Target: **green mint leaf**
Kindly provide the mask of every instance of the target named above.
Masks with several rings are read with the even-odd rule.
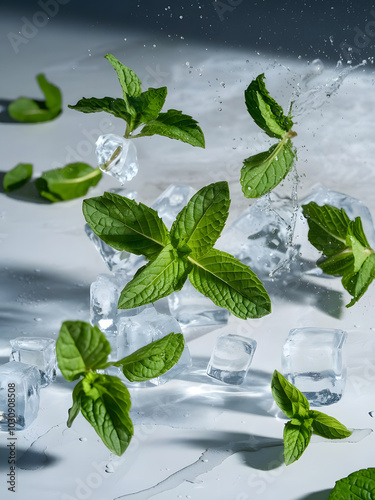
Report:
[[[43,172],[40,178],[36,180],[36,186],[41,196],[48,199],[53,202],[64,201],[74,199],[83,196],[88,192],[89,188],[97,185],[103,175],[99,169],[93,169],[90,165],[83,163],[72,163],[64,167]]]
[[[293,124],[292,120],[288,117],[284,116],[282,109],[269,94],[265,86],[263,74],[257,76],[257,78],[251,82],[245,92],[245,99],[247,110],[259,127],[263,129],[270,137],[282,138],[291,128]]]
[[[123,372],[126,378],[131,382],[138,381],[146,381],[159,376],[166,372],[175,365],[180,358],[184,348],[184,338],[182,334],[169,333],[170,334],[146,346],[141,348],[130,355],[114,364],[116,366],[122,366]]]
[[[69,108],[78,111],[85,113],[94,113],[103,111],[109,113],[118,118],[124,119],[127,123],[131,124],[132,116],[128,111],[129,107],[124,100],[119,98],[115,99],[110,97],[98,98],[92,97],[90,98],[83,98],[78,101],[75,105],[68,105]]]
[[[310,441],[312,432],[312,419],[306,419],[299,425],[295,425],[290,421],[285,424],[283,436],[284,442],[284,456],[285,464],[289,465],[299,459],[307,447]]]
[[[241,170],[241,184],[244,195],[248,198],[257,198],[267,193],[277,186],[286,176],[290,172],[296,157],[296,151],[289,138],[285,141],[281,141],[277,144],[273,145],[269,150],[250,157],[244,160],[244,164]]]
[[[354,472],[345,478],[338,480],[335,485],[328,498],[328,500],[375,500],[375,468],[367,468],[369,469],[364,469]]]
[[[350,224],[350,220],[343,209],[339,209],[328,205],[318,206],[314,201],[302,206],[303,214],[307,220],[309,227],[308,238],[311,244],[321,251],[328,257],[339,253],[343,251],[347,248],[346,237]]]
[[[123,454],[129,444],[134,432],[132,423],[129,416],[130,402],[130,396],[128,390],[117,377],[89,372],[84,378],[82,382],[83,391],[81,393],[81,412],[86,419],[93,427],[96,432],[103,442],[111,452],[119,456]]]
[[[73,402],[72,407],[68,410],[68,414],[67,427],[69,427],[70,428],[73,422],[78,415],[80,411],[81,407],[82,382],[82,380],[81,379],[76,385],[73,390],[72,396],[73,400]]]
[[[102,196],[84,200],[83,205],[83,213],[87,222],[96,235],[109,245],[118,250],[130,252],[139,255],[143,255],[150,260],[154,259],[169,242],[169,234],[165,225],[155,210],[135,201],[113,193],[105,193]]]
[[[354,257],[352,252],[350,248],[348,248],[336,255],[334,255],[322,261],[318,261],[317,265],[321,268],[324,273],[329,275],[340,276],[346,275],[348,272],[351,276],[353,274],[354,266]]]
[[[62,325],[56,344],[56,351],[58,364],[61,371],[66,380],[71,381],[75,380],[87,370],[104,368],[106,365],[106,361],[111,349],[110,345],[103,333],[97,327],[81,321],[65,321]]]
[[[118,304],[118,309],[129,309],[153,302],[167,296],[173,292],[181,289],[186,279],[191,266],[185,258],[181,258],[175,248],[170,243],[163,248],[155,259],[147,264],[125,287],[121,293]]]
[[[165,102],[167,91],[167,87],[162,87],[160,88],[150,88],[137,97],[129,97],[128,99],[130,104],[135,110],[135,116],[131,118],[129,133],[142,124],[147,123],[157,118]]]
[[[20,163],[6,173],[3,179],[3,187],[6,192],[11,192],[21,187],[25,184],[31,179],[33,171],[33,164],[28,164]]]
[[[364,262],[370,254],[371,254],[372,250],[369,245],[366,237],[363,231],[362,222],[359,216],[353,221],[355,222],[351,221],[348,229],[347,238],[347,244],[351,249],[353,254],[354,260],[354,273],[358,272]]]
[[[349,437],[352,433],[352,431],[348,430],[344,425],[334,418],[327,415],[321,412],[313,410],[310,410],[309,415],[313,420],[312,425],[313,432],[325,438],[330,439],[341,439]]]
[[[171,239],[176,248],[183,249],[187,246],[196,256],[202,255],[212,248],[222,231],[228,216],[228,211],[230,203],[229,190],[227,182],[217,182],[203,188],[196,193],[178,215],[171,229]]]
[[[189,275],[189,279],[192,285],[200,292],[211,299],[217,305],[227,309],[236,316],[243,319],[263,317],[271,312],[271,306],[270,299],[263,285],[254,273],[246,266],[229,254],[215,249],[211,249],[202,256],[188,256],[189,261],[193,264],[193,268]]]
[[[37,81],[45,97],[45,101],[40,101],[27,98],[21,97],[10,103],[8,107],[8,113],[13,119],[20,122],[31,123],[50,121],[55,118],[61,113],[62,101],[62,97],[59,88],[49,82],[42,73],[37,76]]]
[[[158,117],[147,124],[143,127],[137,137],[146,136],[151,136],[156,134],[174,139],[180,140],[193,146],[205,148],[205,139],[202,131],[195,120],[191,116],[182,114],[183,112],[171,109],[164,113],[160,113]]]
[[[375,278],[375,254],[371,253],[362,265],[359,271],[352,275],[342,277],[342,283],[344,287],[353,297],[349,304],[346,305],[346,307],[350,307],[354,305],[363,295],[367,290],[369,286]]]
[[[122,88],[125,100],[128,96],[132,96],[136,97],[141,95],[142,91],[142,87],[141,82],[135,72],[124,65],[119,61],[111,54],[106,54],[105,58],[109,61],[115,70]]]
[[[298,417],[306,418],[309,414],[309,403],[303,394],[280,373],[276,369],[273,374],[271,385],[272,394],[275,401],[279,408],[283,411],[285,415],[292,419]]]

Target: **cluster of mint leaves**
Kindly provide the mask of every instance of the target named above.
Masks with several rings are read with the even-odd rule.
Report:
[[[292,144],[291,139],[297,135],[292,129],[293,123],[290,114],[285,116],[281,106],[269,95],[264,82],[264,74],[260,74],[253,80],[245,91],[245,102],[248,111],[257,125],[270,137],[279,139],[279,142],[271,146],[268,150],[250,157],[244,160],[240,180],[245,198],[256,198],[268,193],[282,181],[291,170],[296,158],[296,151]]]
[[[66,380],[72,382],[80,378],[72,393],[73,403],[68,414],[67,426],[71,427],[74,420],[80,412],[92,426],[107,448],[116,455],[122,455],[128,446],[133,435],[133,425],[129,415],[131,403],[129,391],[118,377],[97,372],[113,366],[121,368],[124,375],[130,382],[140,381],[146,381],[162,375],[178,362],[184,348],[184,339],[182,334],[172,332],[164,337],[143,347],[126,357],[116,362],[109,362],[108,357],[111,351],[110,345],[104,334],[97,327],[81,321],[65,321],[62,325],[56,344],[56,350],[58,365]]]
[[[142,83],[134,71],[125,66],[112,55],[108,53],[105,57],[111,64],[116,72],[123,91],[123,98],[102,97],[83,98],[74,105],[69,105],[69,108],[86,113],[106,112],[126,121],[125,139],[146,136],[159,135],[182,141],[190,145],[205,148],[205,141],[203,133],[196,121],[190,115],[185,115],[180,111],[171,109],[166,112],[161,112],[167,95],[167,87],[150,88],[142,93]],[[144,127],[137,133],[133,132],[142,125]]]
[[[83,213],[87,222],[96,235],[109,245],[118,250],[145,256],[150,262],[140,269],[123,290],[119,298],[118,309],[128,309],[144,305],[158,300],[180,290],[188,277],[191,283],[199,292],[208,297],[218,306],[228,309],[231,313],[242,319],[263,317],[271,312],[270,299],[263,285],[252,270],[231,255],[213,247],[224,228],[230,203],[228,182],[216,182],[200,189],[180,212],[169,231],[156,211],[143,204],[114,193],[106,193],[102,196],[84,200],[83,205]]]
[[[276,403],[286,416],[292,419],[285,424],[283,437],[284,441],[284,456],[285,464],[289,465],[299,459],[307,447],[310,441],[313,432],[327,439],[343,439],[348,437],[353,433],[336,419],[316,410],[311,410],[308,401],[301,391],[300,391],[276,370],[273,374],[271,385],[272,394]]]
[[[96,186],[102,177],[102,174],[99,168],[94,169],[89,164],[79,162],[69,164],[64,167],[50,170],[43,172],[41,176],[35,180],[35,185],[41,197],[52,202],[57,202],[71,200],[86,195],[90,187]],[[26,184],[31,180],[33,172],[33,164],[20,163],[6,173],[3,179],[3,187],[6,193],[10,193],[20,188]]]
[[[40,88],[45,97],[44,101],[21,97],[11,102],[8,107],[8,113],[16,121],[27,123],[35,123],[49,121],[57,117],[62,112],[62,97],[60,89],[47,80],[44,74],[38,74],[36,78]]]
[[[346,307],[352,307],[366,291],[375,277],[375,252],[370,246],[364,233],[360,217],[356,217],[354,221],[350,220],[345,211],[329,205],[319,206],[313,202],[302,206],[303,213],[308,222],[309,230],[308,237],[311,244],[323,253],[324,257],[317,263],[324,273],[335,276],[342,276],[342,284],[353,298]]]

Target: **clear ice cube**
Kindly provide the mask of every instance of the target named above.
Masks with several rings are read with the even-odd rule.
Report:
[[[170,313],[175,319],[185,327],[200,327],[214,325],[223,325],[228,322],[229,314],[228,310],[217,306],[208,298],[197,291],[187,279],[180,292],[175,292],[168,296],[168,301]]]
[[[128,139],[112,134],[107,134],[99,137],[96,142],[96,150],[98,165],[101,171],[110,175],[119,180],[121,184],[131,180],[138,173],[138,164],[136,147],[132,139]]]
[[[175,219],[178,214],[196,192],[196,190],[190,186],[186,185],[170,185],[153,203],[151,207],[158,212],[158,214],[162,219],[166,226],[170,229]]]
[[[175,319],[168,315],[158,313],[154,307],[149,307],[144,310],[138,315],[129,317],[119,316],[116,322],[118,334],[118,344],[117,349],[118,355],[118,359],[124,358],[142,347],[167,335],[172,332],[177,333],[181,333],[181,328],[179,324]],[[156,385],[164,384],[169,380],[175,377],[191,365],[191,360],[189,350],[185,343],[185,348],[178,363],[167,372],[159,377],[150,380],[151,384]]]
[[[35,366],[39,369],[41,387],[46,387],[55,380],[56,376],[57,363],[55,346],[56,344],[55,340],[46,338],[34,337],[19,337],[9,341],[12,349],[10,357],[10,361],[14,361]]]
[[[218,337],[211,355],[207,368],[207,375],[227,384],[238,385],[242,384],[252,361],[256,349],[257,343],[255,340],[239,335],[228,334]]]
[[[346,332],[336,329],[307,327],[291,329],[282,350],[282,370],[285,377],[302,392],[312,406],[323,406],[332,404],[340,400],[344,390],[346,378],[342,360],[342,349],[346,336]]]
[[[12,361],[0,366],[0,430],[7,432],[10,430],[20,431],[26,428],[36,419],[39,410],[40,394],[40,374],[38,368],[34,366],[14,361]],[[13,405],[13,399],[15,404]]]

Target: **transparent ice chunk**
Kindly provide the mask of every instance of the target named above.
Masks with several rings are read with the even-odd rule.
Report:
[[[56,343],[53,339],[34,337],[19,337],[9,341],[12,349],[10,357],[10,361],[15,361],[35,366],[39,369],[41,387],[45,387],[54,381],[56,377],[57,364],[55,347]]]
[[[240,385],[244,380],[253,358],[257,344],[255,340],[243,336],[228,334],[218,337],[216,342],[207,368],[207,375],[227,384]]]
[[[223,325],[228,322],[229,314],[228,310],[217,306],[207,297],[198,292],[191,284],[187,279],[181,291],[172,293],[168,298],[169,309],[172,316],[185,327],[197,327],[215,325]]]
[[[153,203],[151,207],[158,212],[158,214],[162,219],[166,226],[170,229],[175,219],[178,214],[196,192],[196,190],[190,186],[186,185],[170,185]]]
[[[112,134],[107,134],[99,137],[96,142],[96,150],[98,165],[101,171],[110,175],[119,180],[121,184],[132,179],[138,173],[138,164],[136,147],[132,139],[128,139]]]
[[[10,430],[20,431],[26,428],[36,419],[39,410],[40,394],[40,374],[38,369],[34,366],[14,361],[12,361],[0,366],[0,430],[8,432]],[[12,400],[16,401],[13,408]],[[14,415],[12,412],[14,408]]]
[[[341,399],[345,385],[346,377],[342,361],[342,349],[346,336],[346,332],[336,329],[307,327],[291,329],[282,350],[282,370],[285,377],[302,392],[312,406],[323,406],[333,404]]]
[[[168,315],[158,313],[154,307],[149,307],[144,310],[138,315],[129,317],[119,316],[116,322],[118,334],[118,359],[124,358],[142,347],[171,333],[181,333],[181,328],[179,324],[175,319]],[[189,350],[185,343],[185,348],[178,363],[170,370],[161,376],[149,381],[155,385],[160,385],[175,377],[191,365],[191,360]]]

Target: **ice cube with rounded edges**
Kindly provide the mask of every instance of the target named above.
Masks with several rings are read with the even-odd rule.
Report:
[[[250,338],[238,335],[227,334],[218,337],[211,355],[207,368],[207,375],[227,384],[238,385],[242,384],[245,378],[253,358],[257,346],[257,342]]]
[[[340,400],[344,390],[346,378],[342,360],[342,348],[347,334],[343,330],[327,328],[305,327],[291,330],[284,344],[282,354],[282,367],[283,375],[305,395],[312,406],[323,406],[332,404]]]
[[[0,366],[0,430],[5,432],[14,431],[20,431],[26,428],[36,419],[39,410],[40,394],[40,375],[38,367],[14,361],[11,361]]]
[[[45,387],[54,381],[56,377],[57,364],[55,347],[56,343],[54,339],[38,337],[18,337],[9,341],[12,349],[11,351],[10,360],[36,366],[39,370],[41,387]]]
[[[119,180],[121,184],[131,180],[138,173],[138,164],[136,147],[132,139],[128,139],[112,134],[107,134],[99,137],[96,142],[96,153],[99,167],[101,171],[110,175]]]

